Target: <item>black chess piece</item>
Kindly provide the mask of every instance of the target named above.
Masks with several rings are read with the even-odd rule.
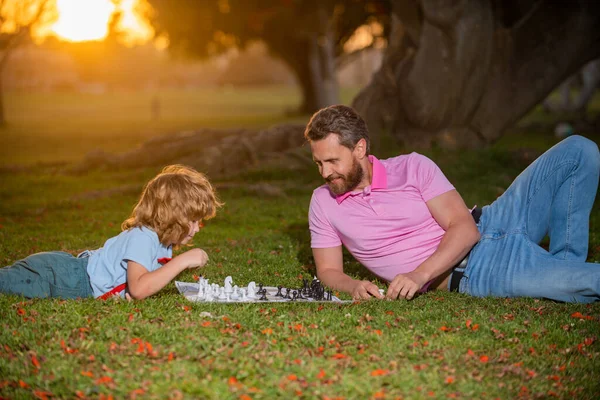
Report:
[[[259,299],[259,300],[264,301],[268,301],[268,299],[266,293],[267,293],[265,289],[263,292],[262,290],[262,295]]]
[[[295,290],[294,289],[292,297],[292,301],[295,301],[296,300],[298,296],[298,292]]]
[[[277,297],[284,297],[281,291],[282,290],[282,286],[277,286],[278,290],[276,294],[274,295]]]
[[[290,293],[290,289],[288,288],[286,288],[286,293],[285,298],[290,299],[291,299]]]
[[[263,283],[259,283],[259,291],[258,291],[259,293],[262,292],[263,288]]]
[[[297,292],[297,299],[305,299],[305,297],[303,297],[302,292],[303,289],[301,288],[299,288]]]

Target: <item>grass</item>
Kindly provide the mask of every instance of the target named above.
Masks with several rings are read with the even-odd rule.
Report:
[[[27,300],[11,296],[0,296],[0,398],[196,398],[217,399],[318,398],[392,398],[419,399],[442,398],[563,398],[596,399],[600,393],[600,305],[563,304],[535,299],[479,299],[453,293],[430,292],[412,301],[374,301],[343,305],[329,304],[197,304],[187,302],[171,284],[153,297],[140,302],[98,301]],[[91,146],[104,146],[105,150],[120,151],[145,139],[142,100],[131,100],[134,110],[116,118],[120,96],[95,100],[92,117],[73,111],[73,104],[86,104],[90,97],[20,95],[20,108],[32,114],[9,114],[12,123],[1,138],[5,164],[29,165],[27,169],[9,168],[0,169],[0,260],[4,266],[33,252],[51,250],[77,251],[101,246],[108,237],[116,234],[138,196],[137,190],[109,191],[122,186],[142,186],[158,169],[92,172],[83,176],[65,175],[44,163],[75,161]],[[213,281],[221,281],[229,274],[239,285],[253,280],[269,285],[297,286],[315,272],[310,253],[306,216],[311,190],[322,182],[315,169],[289,171],[264,168],[214,182],[267,183],[283,188],[284,197],[258,195],[248,190],[224,189],[219,192],[226,205],[216,219],[209,221],[193,242],[208,252],[212,260],[202,273]],[[513,151],[524,143],[541,151],[557,141],[550,135],[538,131],[526,137],[511,133],[490,150],[459,152],[431,151],[425,153],[436,160],[469,204],[487,204],[503,191],[528,162]],[[227,93],[171,93],[173,104],[194,104],[185,116],[166,119],[160,129],[189,129],[218,122],[213,126],[263,125],[288,118],[279,116],[286,106],[298,103],[295,96],[281,88],[265,93],[264,108],[251,109],[258,91]],[[590,261],[600,261],[600,211],[597,204],[591,216]],[[346,269],[355,276],[365,276],[358,263],[346,256]],[[177,278],[189,282],[198,271],[186,271]],[[384,156],[406,151],[390,144]],[[71,112],[80,116],[80,120],[65,118]],[[52,143],[63,146],[57,152]]]

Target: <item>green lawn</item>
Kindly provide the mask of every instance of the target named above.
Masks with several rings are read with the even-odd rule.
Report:
[[[598,399],[600,392],[600,304],[580,305],[530,299],[479,299],[457,294],[430,292],[412,301],[374,301],[351,304],[199,304],[187,302],[172,284],[153,297],[139,302],[33,300],[0,295],[0,398],[175,398],[240,399],[301,398],[472,399],[555,398]],[[117,233],[139,195],[138,190],[158,169],[94,172],[81,176],[66,175],[46,163],[77,161],[94,146],[120,152],[159,132],[210,126],[266,126],[278,121],[291,120],[282,113],[298,103],[297,93],[284,89],[164,94],[164,121],[152,125],[144,98],[140,95],[77,96],[71,95],[11,95],[10,126],[1,134],[2,168],[0,174],[0,260],[4,266],[33,252],[49,250],[79,251],[101,246],[107,238]],[[219,190],[226,207],[194,238],[194,244],[207,250],[212,260],[201,272],[215,283],[230,275],[238,285],[252,280],[269,285],[298,286],[315,272],[310,253],[306,214],[311,191],[322,182],[315,168],[292,171],[262,169],[215,181],[241,184],[242,188]],[[492,202],[528,163],[513,151],[522,144],[542,150],[556,142],[551,133],[534,132],[530,135],[510,134],[491,149],[464,152],[430,151],[424,153],[436,160],[470,205]],[[600,209],[597,204],[591,216],[590,261],[600,262]],[[282,188],[283,196],[258,195],[242,185],[264,182]],[[348,256],[345,267],[354,275],[363,276],[360,266]],[[191,282],[200,271],[186,271],[177,279]],[[407,150],[387,145],[386,156]]]

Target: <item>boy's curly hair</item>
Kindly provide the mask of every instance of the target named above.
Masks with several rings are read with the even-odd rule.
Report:
[[[199,222],[215,217],[217,208],[223,205],[217,198],[215,191],[205,175],[189,167],[182,165],[171,165],[166,167],[154,178],[146,184],[139,201],[134,208],[130,217],[122,223],[121,227],[124,231],[131,228],[145,226],[154,230],[158,235],[160,242],[166,246],[172,245],[176,246],[183,241],[189,232],[189,223],[195,221]]]

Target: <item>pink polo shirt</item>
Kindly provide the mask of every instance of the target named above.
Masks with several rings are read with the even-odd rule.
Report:
[[[415,152],[380,161],[372,155],[368,157],[373,166],[372,184],[362,190],[346,193],[336,197],[325,184],[313,192],[309,212],[309,224],[312,248],[329,248],[344,245],[361,264],[378,276],[387,281],[391,281],[397,274],[413,271],[436,250],[445,232],[432,216],[427,207],[426,202],[454,188],[436,164],[426,157]]]

